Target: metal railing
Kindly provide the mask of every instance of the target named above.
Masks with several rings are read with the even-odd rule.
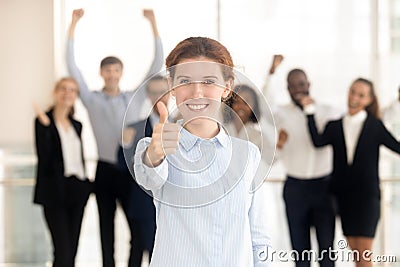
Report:
[[[400,179],[395,177],[388,177],[390,178],[383,177],[381,180],[382,199],[381,204],[381,217],[378,228],[378,237],[375,242],[380,254],[387,255],[393,254],[393,245],[390,243],[396,238],[392,232],[393,225],[400,225],[400,204],[395,200],[400,200]],[[35,183],[35,178],[29,177],[6,178],[5,175],[0,173],[0,192],[5,190],[29,187],[33,187]],[[35,160],[26,158],[25,160],[19,161],[14,161],[7,160],[7,162],[0,160],[0,166],[11,165],[25,166],[33,170],[36,163]],[[266,181],[266,183],[279,188],[284,184],[285,178],[276,176],[274,177],[269,177]],[[400,244],[394,249],[398,249],[395,252],[398,261],[400,261]],[[397,263],[382,262],[379,266],[395,266]],[[97,160],[90,160],[90,166],[95,166]],[[9,220],[4,223],[0,222],[0,226],[7,227]],[[0,197],[0,207],[3,200]],[[279,216],[284,216],[283,210]],[[393,217],[392,214],[396,214],[396,218]],[[1,266],[2,260],[0,256],[0,264]],[[400,230],[396,233],[400,235]],[[7,203],[7,206],[11,204],[12,203]],[[4,229],[0,229],[0,231],[4,231]],[[3,246],[7,246],[7,244],[3,244]],[[282,199],[277,200],[282,202]],[[281,218],[281,221],[286,219]],[[1,246],[1,239],[0,241],[0,248]],[[0,216],[1,217],[5,218],[5,216]],[[390,221],[394,219],[395,221]]]

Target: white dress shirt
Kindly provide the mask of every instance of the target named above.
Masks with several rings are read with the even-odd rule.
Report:
[[[254,144],[261,150],[263,145],[262,134],[257,124],[255,123],[249,122],[245,124],[244,124],[240,131],[238,132],[234,124],[235,123],[228,123],[224,124],[224,126],[228,134],[229,135],[243,140],[247,140],[253,143]]]
[[[263,257],[270,246],[270,240],[267,234],[266,223],[266,212],[261,191],[249,192],[260,160],[260,154],[256,146],[249,142],[228,136],[222,129],[217,136],[208,140],[200,138],[182,128],[178,151],[174,154],[168,156],[158,167],[150,168],[143,164],[142,156],[150,142],[150,138],[142,139],[138,144],[135,156],[134,167],[137,182],[145,188],[152,191],[156,208],[156,219],[157,227],[154,248],[150,267],[191,267],[234,267],[269,266],[270,262]]]
[[[261,153],[262,164],[260,164],[260,172],[262,172],[267,176],[269,172],[272,165],[275,154],[276,148],[275,149],[276,134],[274,126],[266,121],[261,123],[247,122],[238,132],[235,126],[232,122],[224,124],[224,126],[228,134],[228,135],[244,140],[249,141],[256,145],[259,149]],[[261,131],[260,127],[263,127],[263,131]]]
[[[332,170],[332,150],[330,146],[319,148],[315,148],[312,142],[308,129],[307,118],[302,110],[292,102],[283,106],[277,107],[274,116],[278,134],[281,129],[287,131],[288,138],[282,149],[277,151],[277,156],[282,162],[286,170],[287,175],[301,179],[311,179],[329,175]],[[315,104],[315,119],[318,130],[322,131],[328,121],[338,119],[342,113],[328,105]]]
[[[61,142],[63,159],[64,167],[64,176],[67,177],[75,175],[78,179],[85,180],[85,174],[82,159],[81,142],[75,130],[72,125],[71,125],[67,131],[63,126],[56,122],[56,126],[60,137]]]
[[[353,115],[347,114],[343,119],[343,128],[346,147],[347,161],[349,165],[351,165],[353,161],[355,151],[364,122],[367,117],[367,111],[363,110]]]

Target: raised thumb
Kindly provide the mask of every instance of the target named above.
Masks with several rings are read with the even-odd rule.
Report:
[[[160,102],[157,103],[157,107],[159,114],[160,118],[159,123],[166,123],[168,119],[168,114],[169,116],[168,110],[164,103],[160,101]]]

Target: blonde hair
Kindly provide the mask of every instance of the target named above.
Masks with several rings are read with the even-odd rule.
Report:
[[[57,92],[55,91],[59,90],[63,83],[67,82],[71,82],[75,84],[78,91],[79,93],[79,85],[77,81],[74,78],[70,77],[63,77],[56,82],[54,87],[53,92]],[[73,116],[75,111],[73,106],[71,109],[68,115],[70,117],[72,117]],[[54,108],[54,104],[49,108],[52,109]]]

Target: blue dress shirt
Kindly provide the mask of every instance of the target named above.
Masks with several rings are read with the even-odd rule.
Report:
[[[270,262],[264,256],[270,246],[270,240],[267,234],[265,205],[260,190],[252,190],[252,183],[260,161],[260,154],[258,148],[252,143],[229,136],[222,130],[213,139],[202,139],[182,128],[177,153],[168,156],[159,166],[152,168],[145,166],[142,159],[143,154],[152,138],[143,138],[137,146],[134,163],[134,169],[137,182],[146,189],[153,193],[156,210],[156,218],[157,228],[153,253],[150,267],[204,267],[243,267],[254,266],[259,267],[270,266]]]

